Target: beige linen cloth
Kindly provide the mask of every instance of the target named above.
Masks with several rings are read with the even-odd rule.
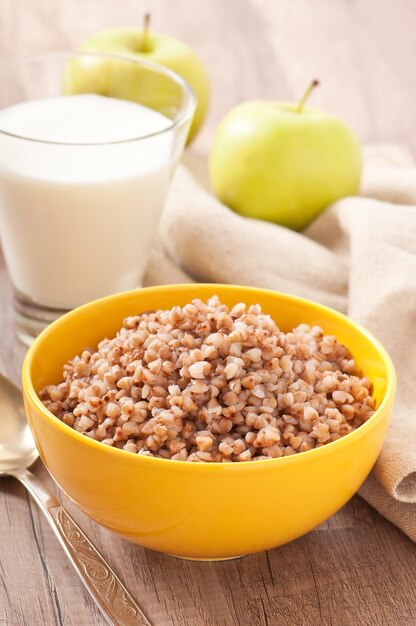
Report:
[[[174,178],[155,247],[147,270],[146,285],[196,281],[245,284],[282,291],[312,299],[342,311],[374,333],[390,353],[396,368],[398,380],[397,398],[391,426],[381,453],[372,473],[358,493],[416,542],[416,173],[409,155],[394,145],[366,148],[361,196],[341,200],[326,210],[304,233],[300,234],[269,223],[240,217],[220,203],[208,189],[206,159],[188,153],[184,159],[186,166],[179,167]]]

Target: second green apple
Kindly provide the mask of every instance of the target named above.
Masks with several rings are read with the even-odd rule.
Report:
[[[114,54],[137,60],[146,61],[168,68],[183,78],[192,88],[197,98],[197,106],[187,141],[187,145],[194,139],[203,123],[207,110],[209,98],[209,81],[204,65],[194,51],[183,42],[155,32],[150,27],[150,16],[145,14],[143,29],[127,28],[115,28],[96,33],[80,46],[79,52]],[[171,81],[166,81],[162,75],[156,84],[154,73],[147,72],[142,68],[120,62],[116,59],[110,60],[79,58],[74,57],[66,69],[64,79],[64,93],[69,94],[86,93],[90,92],[135,101],[160,111],[169,117],[169,112],[165,110],[169,105],[169,91],[173,89]],[[176,94],[171,94],[173,102]],[[163,102],[163,107],[158,105]]]
[[[255,101],[243,103],[231,111],[223,120],[216,131],[210,157],[210,174],[214,191],[221,201],[243,216],[271,221],[295,230],[302,230],[325,208],[340,198],[357,194],[361,173],[361,153],[359,141],[349,127],[341,120],[326,112],[304,105],[306,98],[318,81],[314,81],[299,104],[268,101]]]

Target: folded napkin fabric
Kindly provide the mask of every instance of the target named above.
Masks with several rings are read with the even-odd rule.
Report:
[[[398,379],[397,399],[391,425],[382,451],[371,475],[359,491],[362,497],[416,541],[416,170],[410,157],[395,145],[366,148],[361,196],[344,199],[331,206],[301,234],[270,223],[240,217],[219,202],[210,191],[206,179],[206,164],[200,157],[187,155],[187,168],[180,166],[177,170],[161,222],[158,240],[154,248],[147,271],[146,284],[162,284],[193,281],[243,284],[278,290],[312,299],[342,311],[374,333],[387,349],[395,365]]]

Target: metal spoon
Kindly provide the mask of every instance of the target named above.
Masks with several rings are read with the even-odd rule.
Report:
[[[0,375],[0,476],[8,475],[17,478],[26,488],[39,506],[80,578],[109,624],[113,626],[152,626],[132,597],[104,559],[68,513],[35,476],[27,469],[39,456],[26,419],[21,391],[7,379]]]

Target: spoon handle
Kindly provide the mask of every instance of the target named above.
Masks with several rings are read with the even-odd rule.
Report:
[[[151,626],[151,624],[125,587],[95,547],[60,503],[28,469],[12,473],[27,489],[39,506],[80,578],[109,624],[113,626]]]

